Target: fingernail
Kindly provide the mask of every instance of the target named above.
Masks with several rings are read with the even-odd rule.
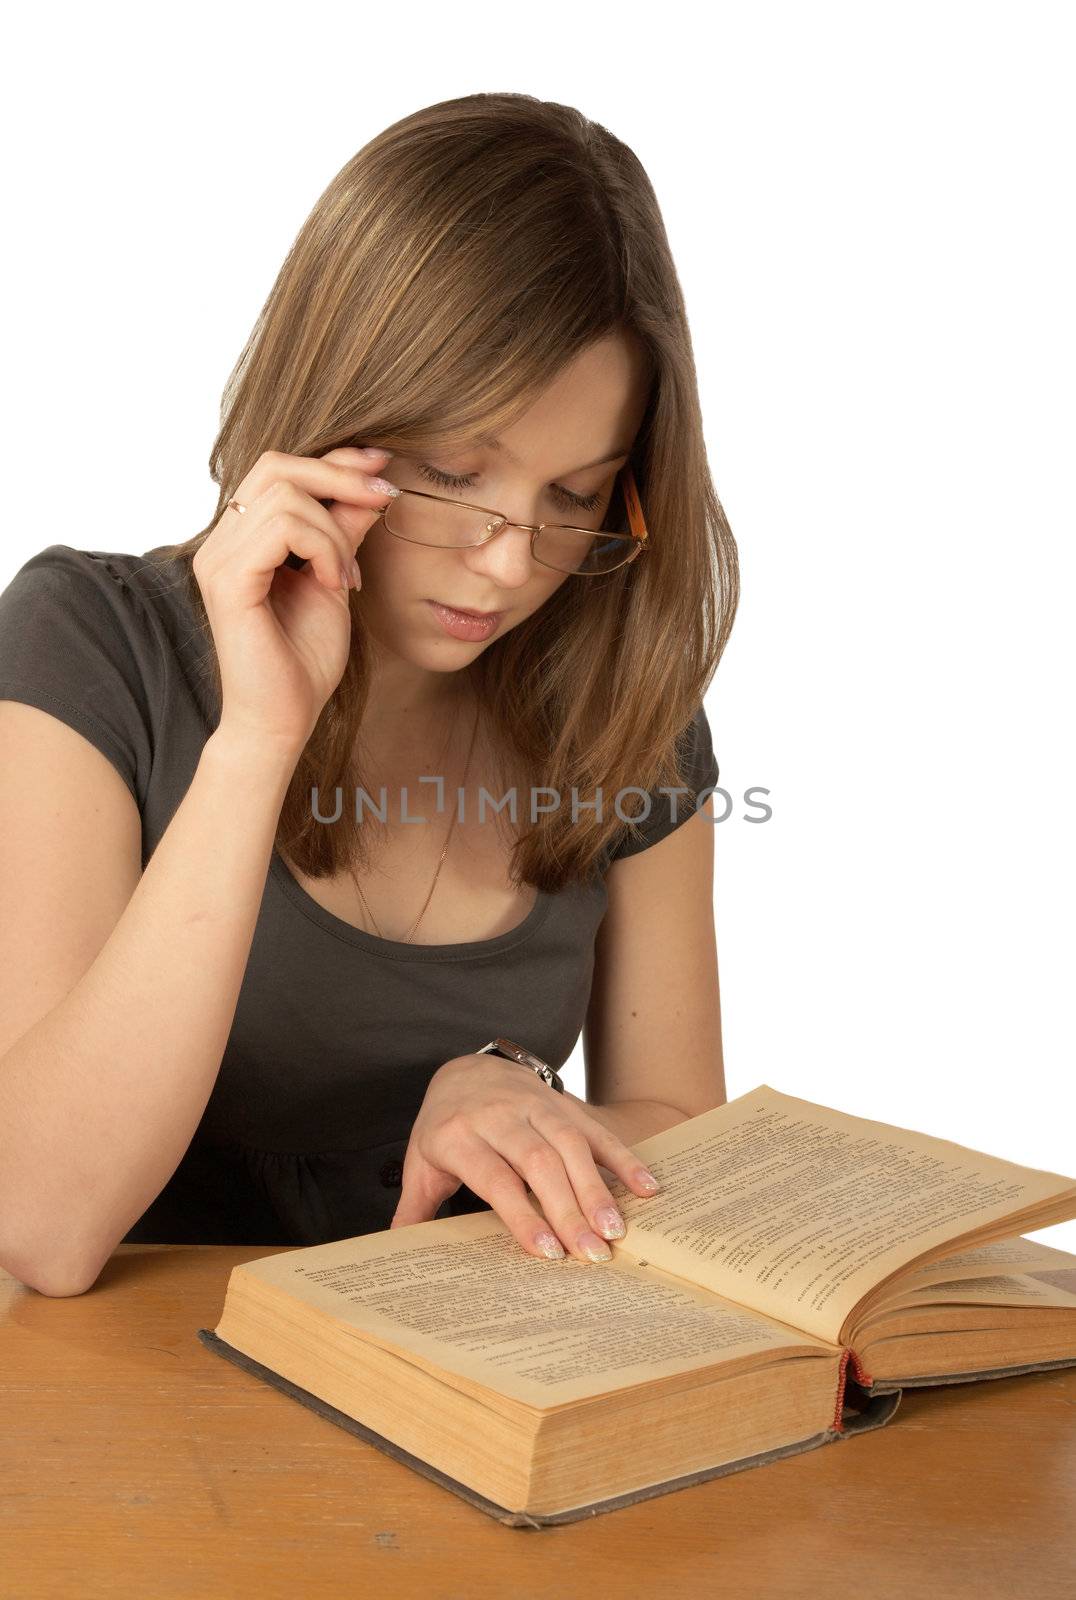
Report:
[[[357,590],[361,588],[361,574],[357,559],[352,558],[351,567],[354,582],[354,586]]]
[[[393,452],[380,447],[359,447],[360,453],[371,459],[382,457],[386,460],[392,458]]]
[[[636,1181],[646,1188],[652,1191],[658,1189],[660,1186],[659,1182],[654,1175],[645,1168],[640,1168],[636,1174]]]
[[[625,1234],[625,1224],[623,1218],[615,1207],[609,1206],[600,1209],[596,1215],[596,1223],[606,1238],[622,1238]]]
[[[578,1241],[579,1247],[591,1261],[605,1261],[611,1259],[611,1252],[606,1244],[594,1234],[588,1231],[581,1234]]]
[[[550,1259],[564,1259],[565,1252],[559,1241],[551,1233],[544,1233],[537,1236],[535,1243],[545,1256]]]
[[[346,592],[350,589],[350,579],[347,570],[341,565],[339,569],[342,589]]]
[[[380,477],[371,477],[369,480],[369,485],[375,492],[387,494],[394,497],[399,496],[401,492],[399,488],[390,482]]]

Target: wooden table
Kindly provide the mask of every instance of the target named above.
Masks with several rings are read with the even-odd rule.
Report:
[[[875,1432],[562,1527],[510,1529],[221,1358],[197,1340],[196,1329],[216,1327],[231,1266],[275,1252],[265,1247],[186,1247],[122,1245],[88,1294],[67,1298],[42,1297],[0,1271],[0,1593],[4,1600],[49,1600],[53,1597],[209,1600],[432,1597],[471,1600],[580,1596],[642,1600],[718,1595],[736,1600],[855,1596],[857,1600],[1070,1599],[1076,1594],[1076,1368],[904,1394],[894,1421]]]

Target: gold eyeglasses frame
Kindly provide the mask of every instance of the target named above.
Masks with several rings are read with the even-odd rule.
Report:
[[[650,544],[649,534],[643,514],[638,488],[629,463],[616,473],[622,487],[624,502],[629,524],[629,536],[635,547],[619,564],[599,572],[566,571],[543,561],[534,553],[538,537],[545,528],[561,528],[586,534],[593,538],[624,538],[624,533],[584,528],[562,523],[525,524],[508,518],[499,511],[445,495],[413,489],[400,488],[400,495],[412,495],[478,512],[497,519],[501,525],[482,538],[461,546],[423,545],[427,548],[475,548],[490,542],[508,527],[515,527],[531,533],[531,558],[552,570],[571,576],[594,577],[607,575],[634,561]],[[423,541],[410,540],[392,530],[385,519],[397,497],[395,496],[378,513],[388,533],[404,542],[419,544]]]

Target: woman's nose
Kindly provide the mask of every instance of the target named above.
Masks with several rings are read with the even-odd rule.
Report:
[[[521,586],[540,568],[531,555],[532,535],[528,529],[508,523],[493,538],[480,545],[467,548],[468,565],[493,575],[503,587]]]

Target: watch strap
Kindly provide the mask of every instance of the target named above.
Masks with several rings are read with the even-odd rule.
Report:
[[[564,1094],[564,1086],[557,1071],[546,1062],[532,1052],[505,1037],[501,1036],[490,1041],[475,1052],[496,1054],[530,1068],[552,1088]]]

